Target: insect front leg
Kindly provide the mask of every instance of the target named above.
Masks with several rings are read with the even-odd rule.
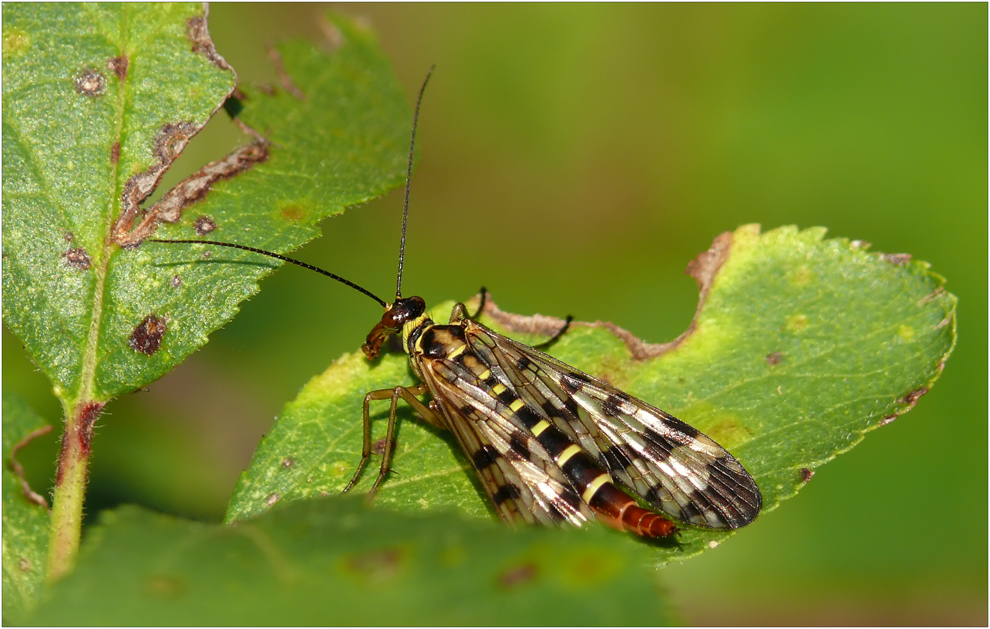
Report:
[[[365,397],[363,408],[363,431],[362,458],[354,475],[343,491],[347,492],[356,484],[370,458],[372,446],[371,437],[371,430],[370,407],[372,401],[377,400],[391,399],[390,409],[383,458],[378,478],[369,492],[369,496],[373,496],[389,471],[394,447],[395,430],[397,421],[398,399],[402,399],[428,421],[438,424],[439,420],[428,407],[416,398],[429,390],[424,383],[413,387],[398,386],[392,389],[384,389],[369,392]]]

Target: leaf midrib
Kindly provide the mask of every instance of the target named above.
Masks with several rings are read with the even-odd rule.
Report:
[[[102,233],[103,249],[96,269],[90,326],[81,366],[81,374],[78,394],[71,407],[76,408],[82,403],[93,401],[100,341],[100,332],[104,307],[104,296],[111,257],[116,246],[110,237],[112,227],[117,215],[116,199],[118,190],[122,189],[119,179],[120,175],[120,165],[124,157],[119,155],[108,171],[109,183],[108,189],[113,191],[107,200]],[[119,147],[123,147],[123,129],[128,82],[123,81],[117,91],[114,139]],[[129,42],[129,10],[125,4],[121,11],[118,26],[119,42]],[[114,45],[113,39],[103,34],[110,45]]]

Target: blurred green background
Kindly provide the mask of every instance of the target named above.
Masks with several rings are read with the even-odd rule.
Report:
[[[432,302],[472,296],[483,283],[504,310],[613,321],[652,342],[673,339],[687,326],[696,307],[696,287],[682,270],[718,234],[742,224],[827,226],[831,236],[870,241],[876,251],[911,254],[932,264],[959,298],[959,344],[936,387],[909,413],[819,471],[805,490],[713,553],[662,570],[662,580],[691,624],[987,624],[987,606],[987,56],[987,4],[686,5],[376,5],[341,7],[373,25],[411,99],[431,63],[438,64],[422,113],[404,287]],[[302,385],[344,351],[355,351],[380,313],[366,298],[299,270],[285,269],[263,282],[263,291],[198,354],[147,390],[111,403],[97,428],[87,514],[127,501],[199,519],[218,520],[238,474],[273,418]],[[402,194],[397,193],[325,223],[326,235],[295,254],[384,294],[393,284]],[[243,82],[277,82],[263,45],[294,35],[319,39],[322,5],[212,5],[210,33]],[[51,422],[60,422],[60,408],[10,332],[3,330],[4,387],[20,392]],[[166,187],[241,141],[228,119],[220,115],[186,151]],[[50,482],[57,436],[29,448],[35,483]]]

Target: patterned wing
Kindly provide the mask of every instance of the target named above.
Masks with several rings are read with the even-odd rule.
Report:
[[[522,521],[529,523],[554,524],[566,521],[578,526],[594,516],[543,445],[512,422],[514,412],[483,379],[478,379],[479,366],[463,359],[457,360],[422,360],[420,364],[424,380],[430,388],[435,406],[471,461],[485,490],[501,517],[510,522]]]
[[[679,520],[708,528],[739,528],[756,518],[762,502],[760,491],[752,477],[730,453],[696,429],[665,412],[532,348],[498,334],[470,320],[466,329],[469,346],[497,366],[515,386],[527,406],[544,409],[557,428],[577,443],[619,482],[648,503]]]

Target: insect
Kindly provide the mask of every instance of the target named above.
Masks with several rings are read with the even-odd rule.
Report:
[[[679,530],[671,518],[705,528],[734,529],[754,521],[763,502],[758,486],[748,472],[729,452],[696,429],[661,410],[538,350],[495,332],[468,315],[464,304],[456,304],[446,325],[432,321],[420,296],[402,297],[401,286],[413,153],[419,110],[429,73],[420,90],[412,125],[395,301],[388,303],[369,291],[332,273],[282,255],[238,244],[204,240],[152,240],[156,242],[209,244],[251,251],[319,272],[369,296],[386,310],[361,347],[369,360],[378,357],[388,336],[399,335],[419,384],[369,392],[364,399],[362,459],[345,491],[351,490],[368,463],[372,450],[370,407],[375,400],[391,400],[382,464],[370,493],[374,493],[389,473],[394,443],[398,401],[407,402],[424,420],[452,432],[477,474],[497,513],[506,521],[548,524],[566,522],[578,526],[594,519],[644,537],[667,537]],[[482,307],[487,294],[482,288]],[[428,403],[419,399],[429,393]]]

